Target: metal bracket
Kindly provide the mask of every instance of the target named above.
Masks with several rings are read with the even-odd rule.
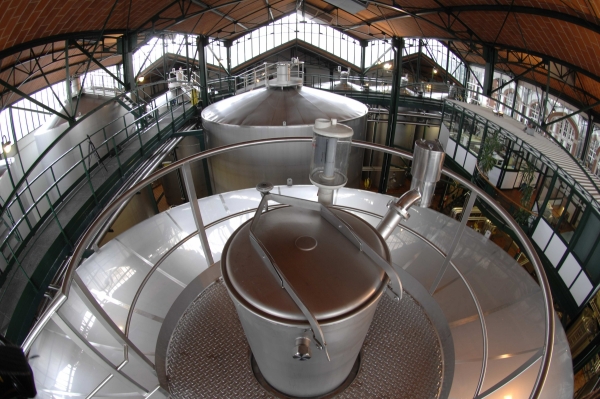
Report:
[[[291,197],[274,194],[265,194],[261,200],[249,229],[250,242],[267,267],[285,290],[304,315],[311,327],[317,348],[325,351],[328,360],[330,360],[323,331],[313,313],[306,307],[276,263],[263,243],[255,236],[254,232],[258,224],[263,211],[266,211],[269,199],[282,204],[320,212],[321,216],[330,223],[372,261],[384,270],[390,281],[388,288],[395,300],[399,300],[402,296],[402,285],[398,275],[391,265],[362,240],[352,232],[348,225],[322,204],[314,202]]]

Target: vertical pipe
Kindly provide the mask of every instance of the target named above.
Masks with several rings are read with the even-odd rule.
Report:
[[[336,151],[337,139],[328,137],[326,140],[326,157],[323,175],[326,178],[333,178],[335,170],[335,161]]]
[[[391,93],[390,109],[388,119],[388,126],[386,140],[386,147],[392,147],[394,143],[398,109],[398,89],[402,72],[402,53],[404,45],[404,40],[401,38],[392,38],[392,45],[395,51],[394,68]],[[387,191],[388,177],[391,164],[391,155],[385,153],[383,160],[379,190],[380,193],[384,193]]]
[[[214,263],[212,255],[206,234],[205,228],[202,219],[195,188],[193,180],[192,173],[189,162],[183,165],[181,169],[183,173],[185,187],[196,226],[198,231],[198,235],[200,239],[206,260],[209,266]]]
[[[189,60],[188,41],[188,35],[186,34],[184,35],[185,45],[186,69],[187,77],[187,81],[190,82],[190,78],[191,74],[190,73]]]
[[[417,56],[416,73],[415,82],[420,82],[421,78],[420,70],[421,64],[422,44],[423,44],[421,39],[418,39],[418,52]]]

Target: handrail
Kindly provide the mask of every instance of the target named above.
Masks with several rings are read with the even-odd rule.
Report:
[[[552,134],[548,133],[544,127],[530,117],[518,111],[511,106],[507,104],[502,102],[498,99],[492,97],[486,96],[473,90],[466,88],[461,88],[462,91],[476,93],[477,95],[485,97],[491,100],[508,108],[512,111],[516,113],[526,120],[533,123],[536,127],[544,132],[547,138],[556,145],[564,151],[581,170],[585,174],[589,181],[600,194],[600,188],[590,174],[586,167],[565,148]],[[585,191],[587,191],[582,186],[581,188]],[[512,119],[516,119],[515,118],[511,116]]]
[[[25,183],[31,184],[27,182],[27,180],[33,171],[42,161],[45,156],[52,151],[57,144],[72,130],[82,122],[107,105],[124,96],[132,92],[124,92],[102,103],[78,119],[72,124],[47,146],[31,165],[19,181],[14,183],[14,188],[5,200],[5,205],[0,214],[0,216],[4,214],[5,209],[14,203],[14,197],[19,187]],[[108,123],[104,127],[89,135],[91,137],[103,130],[107,126],[118,121],[128,114],[135,114],[136,110],[132,110]],[[57,159],[56,161],[61,159],[77,147],[88,140],[82,140],[82,141],[68,150]],[[49,166],[42,171],[34,180],[42,174],[49,170],[51,167]]]
[[[180,160],[156,172],[129,188],[104,209],[86,232],[77,245],[71,258],[58,294],[54,299],[51,306],[42,316],[22,346],[25,351],[29,349],[49,318],[48,313],[53,312],[58,308],[69,294],[75,270],[82,260],[84,253],[92,241],[97,231],[120,205],[126,201],[151,182],[156,180],[191,163],[243,148],[268,144],[289,143],[312,143],[312,137],[295,137],[293,138],[276,138],[250,141],[234,144],[205,151]],[[523,231],[506,210],[499,205],[484,191],[462,176],[444,167],[442,173],[465,186],[491,206],[511,227],[522,244],[538,276],[544,303],[545,330],[544,347],[541,363],[530,398],[538,399],[547,376],[553,351],[554,337],[554,313],[549,284],[543,269],[540,259],[533,246]],[[412,154],[406,151],[375,144],[360,141],[356,141],[351,144],[359,148],[383,152],[395,156],[412,159]],[[482,382],[483,374],[479,380]],[[484,367],[481,374],[485,373]]]
[[[494,189],[494,191],[500,195],[519,209],[524,211],[533,216],[536,217],[538,216],[538,213],[532,211],[526,208],[522,205],[516,202],[507,196],[499,189],[492,183],[490,182],[488,178],[481,170],[479,166],[479,164],[475,164],[478,173],[478,177],[482,178],[488,184]]]
[[[83,179],[83,184],[88,184],[94,201],[97,205],[101,199],[97,195],[92,182],[92,169],[85,164],[95,154],[94,150],[84,155],[81,143],[66,152],[72,151],[78,147],[80,151],[76,156],[75,164],[70,166],[62,175],[57,178],[54,173],[53,166],[64,157],[65,153],[32,181],[28,181],[26,187],[18,192],[15,200],[4,205],[3,211],[10,212],[10,206],[18,200],[22,213],[20,217],[9,225],[0,245],[3,251],[9,250],[8,254],[0,253],[6,263],[7,267],[4,272],[8,278],[3,285],[11,284],[15,276],[19,276],[19,269],[25,274],[26,284],[34,284],[31,274],[24,271],[19,255],[24,248],[28,239],[47,223],[54,221],[58,227],[60,233],[69,248],[75,247],[74,237],[69,237],[63,225],[59,219],[59,206],[51,201],[52,191],[56,190],[61,202],[66,191],[62,193],[59,184],[76,168],[83,166],[83,171],[74,176],[76,185]],[[108,137],[104,131],[104,139],[98,148],[106,146],[108,152],[113,151],[118,164],[118,170],[123,173],[130,166],[121,164],[122,151],[117,148],[117,135],[124,135],[118,143],[119,147],[137,138],[140,142],[140,149],[143,155],[146,146],[141,137],[151,129],[155,129],[158,139],[166,132],[172,131],[184,121],[194,109],[192,105],[187,105],[186,92],[172,99],[178,102],[177,107],[169,101],[164,104],[159,105],[134,120],[129,124],[125,121],[124,127]],[[20,197],[37,179],[49,170],[53,173],[49,178],[49,187],[43,187],[44,192],[31,198],[33,203],[25,210]],[[10,320],[14,315],[15,303],[6,302],[7,294],[12,291],[5,289],[0,297],[0,302],[3,306],[7,303],[9,307],[5,316]],[[59,306],[66,298],[57,297],[50,302],[49,307]],[[25,241],[21,236],[20,231],[25,223],[28,230]],[[149,125],[140,122],[151,114],[153,118]],[[30,218],[37,209],[38,220],[30,223]],[[171,119],[168,123],[160,125],[160,121],[169,115]],[[22,295],[23,291],[15,287],[12,294]],[[15,332],[24,327],[15,326]],[[174,118],[174,112],[178,112],[178,116]],[[71,190],[75,186],[71,185],[67,190]],[[39,206],[43,206],[42,211],[41,215]],[[164,113],[159,111],[164,108]]]
[[[38,199],[34,199],[33,203],[15,223],[7,235],[7,240],[14,231],[18,227],[22,220],[26,218],[34,207],[38,204],[39,199],[47,195],[57,186],[60,181],[87,159],[94,154],[90,152],[86,155],[82,157],[80,161],[73,165],[64,173],[47,189],[46,189]],[[130,127],[136,125],[150,115],[159,109],[165,107],[170,108],[167,101],[164,105],[156,106],[130,123],[129,125],[125,124],[124,128],[118,131],[99,144],[99,148],[107,144],[116,137],[126,131],[126,140],[129,140],[133,135],[129,136],[127,132]],[[68,150],[55,160],[51,165],[47,167],[32,180],[27,182],[27,186],[31,186],[34,183],[49,170],[53,170],[53,166],[78,147],[81,151],[81,145],[88,140],[82,140],[80,143]],[[49,151],[44,151],[31,168],[27,171],[22,180],[26,179],[34,168],[40,162],[43,155]],[[10,202],[6,202],[2,214],[18,199],[16,198]],[[133,112],[130,112],[110,122],[109,125],[124,118],[124,116]],[[105,130],[106,126],[93,133],[90,137]],[[52,144],[53,145],[61,138],[65,136],[63,132]],[[14,192],[18,190],[19,185],[17,184],[14,190],[8,198],[12,196]],[[186,93],[183,93],[174,98],[184,97]],[[25,188],[18,193],[22,193],[27,189]]]

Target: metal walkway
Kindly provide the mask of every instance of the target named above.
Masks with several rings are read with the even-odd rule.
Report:
[[[556,164],[558,168],[565,172],[565,174],[561,174],[563,178],[569,179],[568,175],[576,182],[598,203],[600,203],[600,179],[596,176],[590,173],[586,173],[573,157],[550,139],[544,137],[537,133],[533,136],[529,135],[523,131],[524,125],[516,120],[509,117],[499,117],[493,113],[491,109],[485,108],[477,105],[451,100],[447,101],[469,110],[481,116],[503,128],[531,147],[544,155]]]
[[[89,177],[81,180],[67,197],[58,205],[54,207],[53,215],[34,234],[18,257],[20,267],[14,265],[6,277],[5,283],[0,288],[0,329],[14,340],[22,339],[28,331],[33,316],[36,312],[48,284],[56,272],[58,267],[67,257],[80,235],[96,214],[106,203],[111,194],[147,155],[151,154],[162,142],[183,125],[193,113],[192,106],[174,108],[172,113],[167,113],[156,123],[140,131],[139,140],[137,134],[132,134],[130,139],[120,146],[118,151],[95,165],[90,170]],[[34,273],[43,275],[43,283],[37,286],[31,281]]]

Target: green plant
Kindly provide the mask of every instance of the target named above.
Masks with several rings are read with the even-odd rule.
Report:
[[[521,225],[526,225],[531,215],[529,208],[534,189],[532,185],[536,170],[534,165],[525,159],[521,169],[522,176],[521,191],[521,196],[520,200],[521,208],[517,209],[513,216],[515,220]]]
[[[488,133],[486,137],[481,146],[480,152],[479,167],[482,173],[486,176],[488,176],[488,172],[496,165],[496,159],[494,158],[494,154],[500,151],[503,147],[503,142],[498,132],[496,131],[492,133]]]

